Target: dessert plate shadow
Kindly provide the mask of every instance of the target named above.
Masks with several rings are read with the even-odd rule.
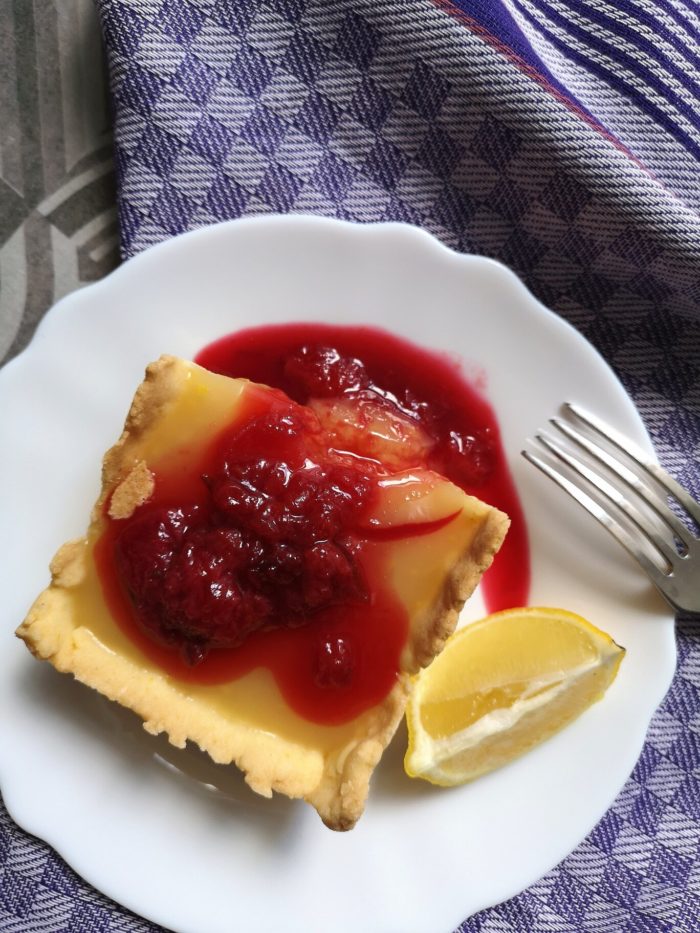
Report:
[[[669,686],[675,665],[674,619],[632,561],[588,518],[520,458],[521,446],[566,398],[597,412],[651,453],[651,445],[634,406],[608,365],[577,331],[538,303],[513,274],[492,260],[453,253],[424,232],[398,224],[358,226],[320,218],[286,216],[237,221],[199,230],[162,244],[129,261],[109,277],[64,299],[47,314],[29,348],[0,372],[0,591],[3,595],[0,617],[0,784],[8,810],[23,828],[49,842],[89,883],[136,913],[181,933],[223,933],[232,929],[304,931],[318,929],[447,933],[470,914],[518,893],[564,858],[603,816],[635,765],[650,718]],[[309,806],[281,799],[266,802],[252,794],[236,772],[220,768],[195,750],[178,751],[142,733],[135,718],[33,660],[12,634],[48,578],[47,563],[63,540],[82,534],[99,487],[99,458],[116,438],[145,365],[164,352],[191,358],[209,341],[242,327],[304,320],[377,326],[459,360],[466,374],[485,394],[494,408],[528,524],[532,559],[531,604],[560,606],[581,613],[628,649],[620,674],[605,698],[566,730],[520,760],[470,785],[445,791],[410,782],[401,769],[406,733],[400,730],[374,778],[366,814],[350,834],[327,831]],[[462,625],[483,613],[478,593],[463,613]]]

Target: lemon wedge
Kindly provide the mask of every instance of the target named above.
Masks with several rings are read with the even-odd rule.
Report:
[[[625,652],[612,638],[581,617],[564,609],[527,607],[497,612],[456,632],[433,663],[416,676],[407,709],[409,743],[404,763],[407,774],[445,787],[464,783],[499,767],[516,758],[570,723],[604,694],[615,677]]]

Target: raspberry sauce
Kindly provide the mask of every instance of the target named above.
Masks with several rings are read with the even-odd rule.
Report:
[[[529,577],[527,540],[522,512],[504,458],[495,417],[488,403],[471,388],[453,363],[375,329],[301,324],[250,329],[221,339],[200,351],[195,362],[222,375],[247,378],[283,391],[278,393],[248,385],[233,421],[188,464],[148,463],[155,480],[154,494],[127,519],[108,521],[93,551],[105,598],[122,631],[159,667],[176,678],[200,684],[225,683],[263,666],[271,671],[288,705],[305,719],[329,726],[347,722],[383,700],[395,682],[408,630],[407,611],[392,592],[387,564],[388,542],[435,533],[455,519],[459,512],[419,524],[383,525],[372,517],[381,481],[393,472],[428,467],[509,514],[513,523],[496,562],[483,581],[489,611],[526,604]]]
[[[261,666],[270,669],[290,707],[305,718],[323,724],[343,723],[383,700],[395,682],[408,625],[407,612],[390,591],[381,543],[383,536],[368,517],[385,473],[376,462],[330,452],[316,415],[280,394],[249,385],[235,420],[196,459],[174,470],[168,462],[149,464],[155,480],[154,494],[127,519],[110,520],[95,546],[95,559],[107,604],[122,630],[160,668],[180,679],[203,684],[225,683]],[[429,533],[453,519],[452,515],[440,521],[402,527],[401,538]]]
[[[511,526],[497,558],[482,580],[482,593],[489,613],[527,604],[530,578],[528,538],[524,516],[503,452],[496,416],[487,401],[468,383],[455,362],[378,329],[306,323],[260,327],[239,331],[212,343],[197,354],[196,363],[223,375],[244,377],[281,389],[300,404],[344,396],[352,400],[373,398],[409,417],[429,439],[427,445],[416,444],[413,465],[424,463],[468,492],[505,512],[511,519]],[[405,438],[400,440],[402,452],[406,450]]]

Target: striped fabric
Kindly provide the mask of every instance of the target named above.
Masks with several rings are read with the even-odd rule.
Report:
[[[700,6],[690,0],[211,0],[98,0],[110,78],[122,253],[127,257],[182,231],[235,216],[303,211],[364,222],[393,219],[420,225],[457,250],[487,254],[513,267],[538,297],[577,327],[609,361],[634,399],[654,440],[660,460],[700,498],[700,199],[698,188]],[[668,696],[652,723],[640,762],[613,806],[580,847],[529,891],[463,922],[462,933],[696,932],[700,915],[700,642],[689,620],[678,620],[679,668]],[[143,930],[151,928],[91,891],[49,850],[1,817],[0,826],[0,930]]]
[[[655,177],[696,210],[700,203],[700,187],[695,180],[700,140],[700,109],[697,102],[700,91],[700,6],[680,0],[667,0],[663,2],[615,0],[582,3],[578,0],[506,0],[500,8],[503,18],[496,28],[501,39],[516,33],[521,56],[543,75],[551,76],[554,87],[566,89],[567,97],[595,116],[603,127],[628,148]],[[461,2],[454,5],[466,13],[474,4]]]
[[[497,5],[486,0],[435,0],[444,10],[459,18],[466,26],[490,38],[494,46],[578,111],[582,118],[596,123],[604,135],[624,147],[637,164],[693,210],[700,208],[700,186],[697,181],[700,134],[700,5],[679,0],[609,0],[586,1],[574,0],[505,0]]]

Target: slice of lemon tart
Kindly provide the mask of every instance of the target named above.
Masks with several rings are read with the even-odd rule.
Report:
[[[275,791],[310,802],[331,829],[350,829],[362,814],[372,773],[404,713],[411,674],[432,661],[456,626],[458,612],[499,550],[509,519],[427,468],[401,466],[396,436],[411,450],[411,425],[390,425],[391,454],[384,462],[375,424],[370,456],[342,448],[349,413],[316,412],[263,385],[218,375],[181,359],[164,356],[150,366],[133,400],[121,438],[104,456],[101,491],[85,538],[64,544],[51,563],[52,582],[39,596],[17,632],[34,654],[138,714],[151,734],[165,733],[176,747],[192,741],[219,763],[236,763],[254,791],[268,797]]]

